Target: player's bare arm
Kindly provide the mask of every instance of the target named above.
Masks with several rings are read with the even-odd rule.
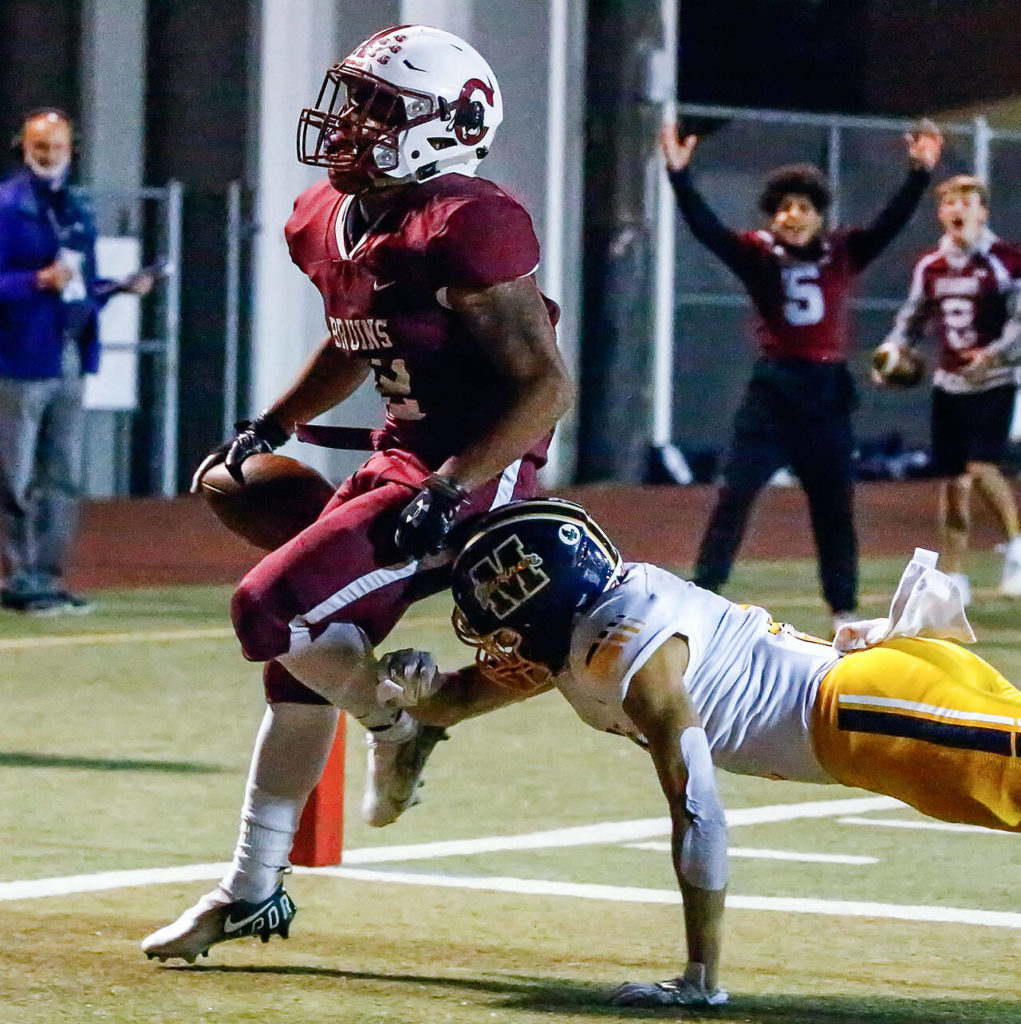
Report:
[[[328,335],[312,356],[290,388],[267,408],[266,413],[288,433],[293,433],[296,424],[307,422],[335,407],[353,394],[370,373],[370,366],[366,361],[355,359],[336,345]]]
[[[699,973],[691,965],[701,965],[704,971],[701,983],[707,994],[716,991],[726,884],[726,832],[720,828],[723,813],[715,788],[715,781],[700,717],[682,682],[689,658],[688,644],[679,636],[669,639],[633,677],[622,707],[646,738],[673,821],[673,864],[683,896],[689,965],[684,978]]]
[[[510,399],[489,431],[458,455],[448,458],[437,472],[467,492],[499,474],[551,430],[573,402],[574,387],[558,349],[550,317],[534,277],[530,276],[484,288],[450,287],[446,295],[449,304],[510,386]],[[486,402],[488,396],[478,395],[476,400]]]
[[[686,168],[689,164],[694,150],[698,142],[698,136],[691,134],[680,137],[677,124],[672,122],[662,124],[659,134],[659,142],[669,170],[676,171]]]

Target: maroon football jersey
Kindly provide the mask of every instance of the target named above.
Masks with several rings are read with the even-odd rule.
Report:
[[[753,231],[739,236],[747,257],[736,268],[759,314],[756,329],[762,354],[772,358],[796,358],[819,362],[844,361],[848,355],[848,301],[852,292],[853,280],[862,268],[852,260],[847,231],[824,236],[816,251],[809,255],[781,244],[768,231]]]
[[[947,242],[919,260],[914,269],[908,298],[898,314],[892,337],[903,344],[915,344],[928,332],[933,332],[939,344],[939,368],[937,382],[947,384],[946,375],[956,376],[967,363],[960,353],[976,348],[983,348],[1000,338],[1010,311],[1009,300],[1014,298],[1021,275],[1021,248],[990,237],[967,253]],[[1012,367],[1001,367],[999,375],[1005,384],[1013,378]],[[986,387],[1001,383],[998,379],[980,382]]]
[[[388,209],[363,231],[357,200],[334,190],[326,180],[299,194],[285,232],[293,262],[308,275],[323,297],[327,324],[334,343],[353,358],[368,360],[387,409],[383,446],[411,450],[433,469],[465,448],[488,430],[508,400],[507,383],[459,319],[444,303],[447,286],[485,287],[531,274],[539,263],[539,247],[529,215],[522,206],[489,180],[451,173],[399,191]],[[529,453],[544,462],[548,436]],[[558,307],[546,299],[552,323],[557,323]]]

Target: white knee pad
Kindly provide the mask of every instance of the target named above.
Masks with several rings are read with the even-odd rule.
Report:
[[[388,726],[394,722],[395,712],[381,705],[376,698],[377,679],[376,664],[368,638],[360,628],[350,623],[331,623],[322,634],[310,641],[307,631],[294,631],[291,648],[277,659],[295,678],[335,706],[345,710],[370,729]]]

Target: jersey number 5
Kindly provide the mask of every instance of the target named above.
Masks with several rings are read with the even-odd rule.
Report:
[[[411,378],[404,359],[385,360],[371,359],[370,363],[375,377],[375,388],[386,401],[388,409],[396,419],[411,420],[421,420],[426,416],[419,407],[418,401],[411,396],[412,387]]]
[[[784,269],[782,273],[785,299],[784,314],[787,321],[794,326],[806,326],[816,324],[822,320],[825,310],[823,294],[818,282],[819,270],[815,265],[804,265]]]

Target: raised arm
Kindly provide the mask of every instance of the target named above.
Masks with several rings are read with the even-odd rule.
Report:
[[[907,175],[900,188],[868,227],[851,230],[848,236],[849,253],[857,270],[861,270],[874,260],[910,220],[929,184],[932,172],[941,155],[944,140],[940,129],[931,121],[923,118],[916,131],[905,134],[909,167]]]
[[[660,146],[665,159],[669,179],[681,213],[695,237],[718,257],[740,277],[746,273],[753,253],[744,245],[740,234],[726,227],[709,207],[694,186],[690,176],[689,164],[698,141],[697,136],[689,135],[679,138],[676,123],[667,123],[661,127],[659,136]]]
[[[725,814],[718,794],[708,741],[698,713],[682,682],[688,662],[688,646],[681,637],[673,637],[661,646],[631,680],[623,706],[629,717],[646,737],[673,823],[672,849],[674,868],[683,897],[688,959],[684,972],[676,978],[660,983],[631,983],[621,986],[610,999],[618,1005],[637,1006],[682,1005],[717,1005],[727,1001],[727,993],[717,987],[728,864]]]

